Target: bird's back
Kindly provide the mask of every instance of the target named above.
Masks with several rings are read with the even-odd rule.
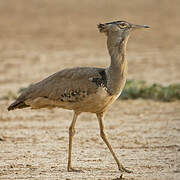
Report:
[[[112,98],[109,94],[106,86],[107,82],[107,78],[106,76],[105,69],[101,68],[79,67],[80,68],[65,69],[56,73],[41,81],[37,83],[32,85],[18,97],[16,101],[7,109],[9,110],[27,107],[29,106],[33,108],[38,108],[49,107],[47,108],[55,107],[59,107],[67,109],[72,109],[77,111],[86,112],[90,112],[101,111],[107,106],[109,102]]]

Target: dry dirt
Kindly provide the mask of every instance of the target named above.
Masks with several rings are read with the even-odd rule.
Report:
[[[29,1],[21,0],[16,1],[2,0],[0,6],[0,97],[6,95],[8,91],[17,92],[20,87],[27,87],[31,82],[36,82],[53,73],[66,67],[83,66],[92,66],[103,67],[109,65],[109,58],[106,48],[106,41],[104,36],[98,33],[96,23],[124,19],[134,23],[147,24],[153,28],[133,33],[129,41],[127,56],[129,67],[128,79],[145,80],[149,83],[157,82],[166,85],[179,82],[180,76],[180,40],[179,31],[180,1],[158,0],[152,0],[148,1],[140,0],[127,1],[105,0],[92,1],[76,0],[63,1],[55,0],[33,0]],[[84,171],[80,173],[67,172],[68,129],[72,118],[72,112],[60,109],[46,110],[32,110],[26,109],[9,112],[5,109],[12,101],[0,100],[0,179],[98,179],[107,179],[116,180],[120,179],[120,174],[111,155],[99,136],[99,129],[95,115],[87,114],[82,114],[78,120],[73,146],[73,166]],[[158,180],[180,179],[180,102],[165,103],[143,100],[129,100],[127,101],[118,101],[112,105],[105,118],[105,126],[111,143],[119,158],[126,167],[133,170],[132,174],[123,174],[124,179],[133,180],[145,179]]]

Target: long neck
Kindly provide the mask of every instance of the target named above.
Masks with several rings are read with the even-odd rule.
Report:
[[[109,79],[109,89],[111,94],[119,94],[119,92],[121,92],[124,86],[126,81],[127,69],[127,62],[125,57],[126,53],[126,46],[128,38],[127,36],[125,39],[121,37],[117,38],[118,37],[108,37],[107,43],[108,49],[111,59],[111,63],[109,69],[108,67]]]
[[[128,39],[128,37],[124,38],[120,37],[119,38],[113,37],[108,37],[107,41],[107,45],[109,53],[111,58],[111,62],[110,67],[115,68],[124,68],[122,67],[125,62],[126,64],[126,57],[125,59],[126,51],[126,46]]]

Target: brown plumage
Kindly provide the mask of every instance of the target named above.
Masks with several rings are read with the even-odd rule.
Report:
[[[74,128],[75,128],[76,119],[81,112],[87,112],[96,113],[99,122],[100,130],[100,135],[112,154],[117,164],[120,171],[132,172],[128,170],[120,163],[107,139],[104,129],[103,121],[104,115],[110,105],[117,99],[121,92],[124,86],[126,81],[127,69],[127,62],[125,58],[127,40],[132,30],[142,28],[148,28],[148,26],[135,25],[124,21],[117,21],[98,25],[99,31],[105,33],[107,36],[107,43],[108,49],[111,59],[111,63],[109,67],[104,69],[102,68],[85,67],[81,67],[70,69],[65,69],[56,73],[41,81],[37,83],[32,85],[17,98],[17,100],[8,107],[8,110],[20,109],[23,108],[30,107],[34,109],[45,108],[49,108],[58,107],[73,110],[74,114],[73,120],[69,129],[69,143],[68,166],[68,171],[77,171],[72,168],[71,162],[72,146],[72,140],[75,132]]]

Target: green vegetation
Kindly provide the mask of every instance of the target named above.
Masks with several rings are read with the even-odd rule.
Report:
[[[14,92],[10,91],[8,91],[5,95],[0,97],[0,100],[13,100],[17,98],[17,96]]]
[[[155,83],[151,85],[146,85],[148,84],[144,81],[127,80],[124,90],[122,92],[120,97],[118,98],[121,99],[125,100],[128,99],[136,99],[140,98],[145,99],[150,99],[158,101],[162,101],[167,102],[176,100],[180,100],[180,84],[173,84],[168,86],[164,86],[160,84],[157,84]],[[6,96],[0,97],[0,100],[12,100],[16,98],[17,96],[17,94],[22,93],[26,88],[20,88],[18,91],[18,93],[15,93],[11,91],[7,92]]]
[[[146,99],[151,99],[159,101],[165,101],[167,102],[176,100],[180,100],[180,84],[173,84],[168,86],[164,86],[160,84],[157,84],[155,83],[151,85],[146,85],[148,84],[144,81],[127,80],[126,85],[120,97],[118,98],[123,99],[135,99],[139,98]]]

